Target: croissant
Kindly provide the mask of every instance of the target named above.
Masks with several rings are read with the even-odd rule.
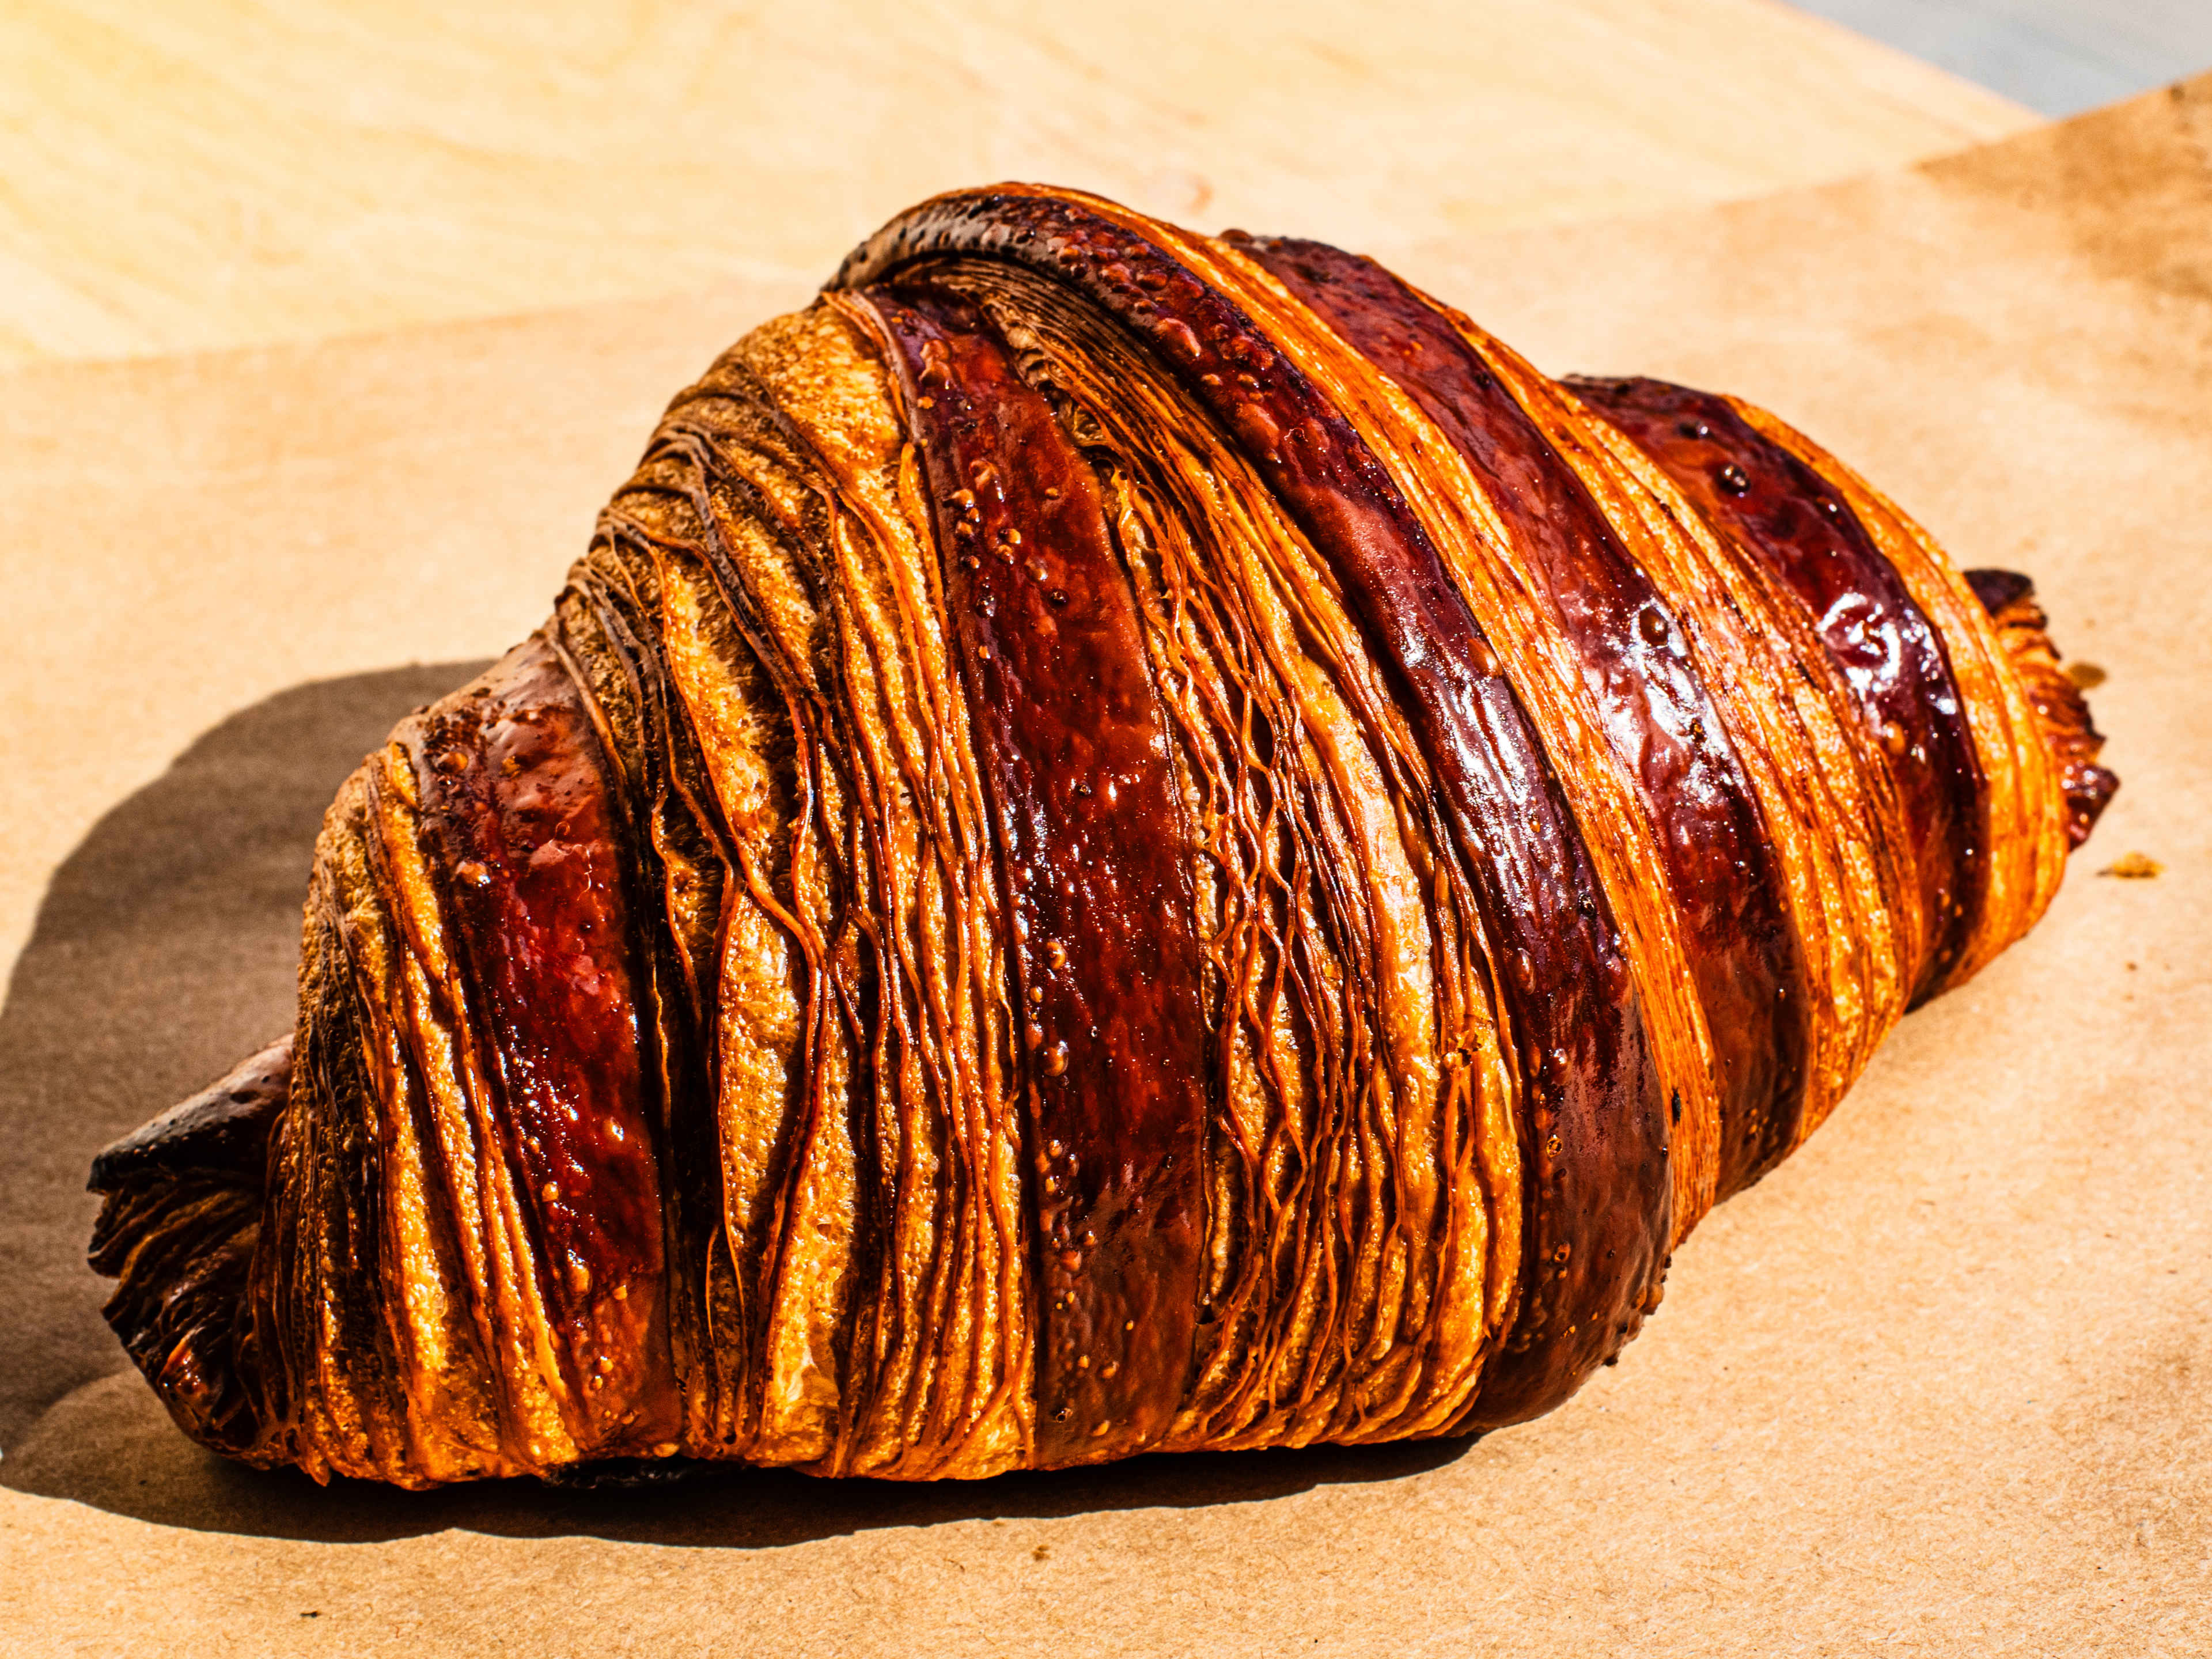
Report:
[[[118,1280],[106,1317],[185,1432],[244,1462],[421,1486],[687,1456],[918,1480],[1083,1463],[1136,1453],[1458,1435],[1525,1420],[1564,1401],[1656,1308],[1670,1253],[1713,1204],[1759,1179],[1826,1118],[1902,1012],[1970,976],[2035,922],[2116,785],[2024,577],[1955,569],[1901,511],[1813,441],[1746,402],[1647,379],[1551,380],[1456,312],[1368,261],[1312,241],[1196,235],[1083,193],[1012,185],[936,198],[865,242],[810,308],[749,333],[672,406],[540,629],[471,685],[404,721],[342,787],[315,848],[294,1034],[99,1157],[94,1266]]]

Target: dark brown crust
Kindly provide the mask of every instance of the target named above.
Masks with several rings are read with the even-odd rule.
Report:
[[[1266,239],[1239,245],[1396,382],[1449,438],[1513,530],[1516,558],[1540,580],[1578,653],[1608,742],[1636,777],[1653,822],[1716,1056],[1720,1098],[1718,1199],[1741,1188],[1778,1160],[1795,1139],[1805,1096],[1808,1000],[1803,959],[1779,868],[1755,796],[1722,714],[1693,669],[1682,627],[1546,434],[1469,345],[1450,314],[1369,259],[1312,241]]]
[[[1094,472],[973,306],[911,285],[862,291],[883,325],[926,475],[963,687],[994,804],[1001,878],[1014,906],[1014,987],[1024,1034],[1025,1156],[1037,1294],[1036,1458],[1048,1465],[1127,1454],[1161,1437],[1183,1400],[1191,1362],[1206,1225],[1202,1146],[1209,1069],[1188,836],[1182,832],[1165,715],[1147,672],[1136,605],[1108,531]]]
[[[686,1427],[709,1438],[733,1441],[739,1402],[730,1373],[748,1349],[736,1339],[731,1250],[723,1228],[714,1044],[702,1037],[715,1028],[716,1001],[711,939],[686,947],[668,924],[668,908],[642,896],[668,892],[671,873],[664,852],[679,860],[681,876],[719,897],[729,867],[726,829],[708,789],[692,782],[701,769],[696,738],[669,685],[648,612],[632,586],[614,575],[620,564],[587,561],[573,570],[547,636],[581,691],[620,800],[619,821],[632,830],[623,849],[635,863],[629,883],[644,928],[636,940],[641,971],[640,1028],[648,1066],[659,1062],[648,1087],[658,1112],[655,1142],[662,1198],[666,1314],[671,1364],[683,1393]]]
[[[1987,789],[1942,637],[1853,514],[1840,487],[1750,425],[1724,397],[1649,379],[1571,380],[1575,391],[1664,469],[1695,505],[1804,607],[1878,740],[1905,805],[1907,836],[1918,863],[1929,951],[1912,994],[1916,1006],[1945,985],[1973,931],[1986,890]]]
[[[1520,1039],[1528,1218],[1520,1310],[1462,1424],[1469,1428],[1525,1420],[1558,1405],[1632,1335],[1656,1298],[1673,1215],[1667,1165],[1668,1113],[1618,927],[1547,756],[1481,630],[1403,497],[1347,421],[1237,305],[1153,242],[1085,206],[1045,196],[994,191],[940,198],[897,219],[847,259],[836,287],[879,283],[925,258],[963,256],[1009,259],[1059,282],[1133,331],[1232,440],[1322,553],[1364,622],[1373,653],[1396,682],[1448,804],[1502,964],[1499,989]]]
[[[574,1397],[584,1403],[577,1439],[589,1451],[675,1434],[677,1402],[664,1308],[663,1210],[654,1140],[657,1122],[642,1064],[650,1039],[641,1032],[623,817],[586,701],[553,648],[542,636],[514,651],[465,697],[450,699],[404,729],[448,939],[476,1013],[470,1025],[493,1046],[478,1054],[525,1218],[538,1237],[538,1259],[553,1267],[540,1285]],[[623,1413],[641,1401],[651,1421],[623,1423]]]

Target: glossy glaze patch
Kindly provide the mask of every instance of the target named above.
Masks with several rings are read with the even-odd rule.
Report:
[[[411,747],[425,845],[434,853],[447,933],[474,1006],[481,1068],[496,1094],[495,1117],[557,1345],[577,1440],[587,1451],[645,1443],[675,1432],[678,1420],[664,1320],[662,1204],[639,1029],[622,825],[593,726],[574,684],[541,638],[514,651],[466,695],[441,703],[413,726]]]
[[[1648,379],[1576,380],[1574,390],[1663,468],[1694,504],[1802,605],[1856,701],[1905,805],[1907,838],[1918,860],[1925,949],[1912,995],[1916,1003],[1945,982],[1973,929],[1984,892],[1984,781],[1942,637],[1847,506],[1841,491],[1789,451],[1754,429],[1723,397]]]
[[[1124,1454],[1158,1438],[1181,1402],[1190,1361],[1205,1224],[1201,1151],[1208,1063],[1190,869],[1164,713],[1148,675],[1134,601],[1107,530],[1092,471],[973,308],[955,298],[908,288],[866,290],[894,350],[928,483],[949,614],[996,805],[1000,868],[1014,909],[1016,980],[1026,1070],[1039,1323],[1037,1449],[1048,1463]]]

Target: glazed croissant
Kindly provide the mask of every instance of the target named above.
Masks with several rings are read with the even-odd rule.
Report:
[[[343,787],[315,849],[295,1035],[100,1156],[94,1266],[118,1279],[107,1317],[185,1431],[243,1461],[420,1485],[682,1455],[903,1478],[978,1476],[1170,1449],[1384,1441],[1516,1423],[1561,1403],[1656,1308],[1670,1252],[1712,1204],[1759,1178],[1826,1117],[1902,1011],[1971,975],[2038,918],[2115,784],[2023,578],[1956,571],[1898,509],[1812,441],[1741,401],[1648,380],[1551,381],[1457,313],[1368,262],[1314,242],[1195,235],[1083,194],[1011,185],[927,202],[864,244],[811,308],[756,329],[674,403],[541,630],[472,684],[405,721]]]

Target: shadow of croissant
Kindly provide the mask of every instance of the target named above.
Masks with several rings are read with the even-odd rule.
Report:
[[[1084,1469],[966,1482],[830,1481],[780,1471],[700,1464],[673,1483],[577,1490],[510,1480],[412,1493],[351,1480],[321,1488],[295,1471],[261,1473],[230,1464],[185,1439],[137,1375],[99,1313],[108,1287],[84,1263],[98,1201],[84,1187],[95,1152],[222,1073],[291,1024],[301,905],[320,817],[341,781],[401,716],[473,677],[482,663],[414,666],[296,686],[228,719],[195,742],[163,775],[107,813],[54,875],[0,1018],[0,1486],[192,1530],[357,1543],[457,1528],[520,1537],[580,1534],[645,1542],[760,1548],[883,1527],[1257,1501],[1328,1484],[1392,1480],[1456,1460],[1470,1438],[1392,1445],[1145,1457]]]
[[[20,1451],[9,1447],[4,1484],[150,1522],[198,1530],[337,1543],[374,1542],[454,1529],[517,1538],[579,1536],[674,1546],[761,1549],[882,1528],[911,1528],[976,1520],[1055,1518],[1101,1510],[1225,1505],[1279,1498],[1325,1485],[1389,1481],[1450,1463],[1473,1443],[1466,1438],[1374,1447],[1152,1455],[1075,1470],[1008,1474],[981,1481],[903,1482],[818,1479],[786,1470],[714,1464],[684,1465],[679,1478],[631,1487],[562,1488],[526,1480],[478,1483],[411,1493],[368,1482],[340,1480],[324,1489],[295,1471],[259,1472],[227,1462],[184,1438],[134,1371],[108,1376],[76,1391],[46,1412]]]

